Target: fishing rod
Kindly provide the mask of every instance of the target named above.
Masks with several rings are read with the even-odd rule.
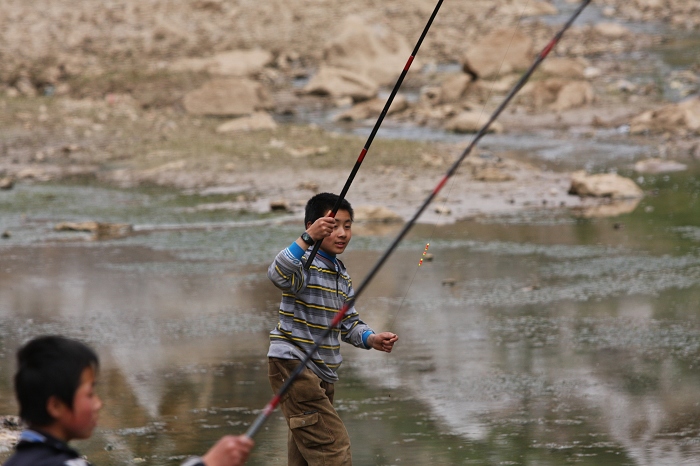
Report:
[[[325,339],[340,322],[392,253],[423,212],[445,185],[449,178],[453,176],[459,166],[467,156],[514,96],[525,84],[538,66],[546,57],[567,30],[591,0],[584,0],[571,17],[537,56],[532,64],[510,91],[504,100],[492,114],[488,121],[482,126],[472,141],[464,150],[411,218],[405,225],[387,249],[375,264],[355,291],[355,295],[346,301],[320,339]],[[245,435],[251,438],[255,435],[280,402],[282,397],[294,381],[305,368],[312,354],[320,348],[320,344],[316,343],[268,403],[247,431]]]
[[[415,46],[389,96],[375,124],[348,177],[330,214],[331,218],[335,216],[351,185],[389,109],[408,71],[444,0],[439,0],[436,5]],[[308,270],[320,247],[322,241],[316,241],[304,266],[305,269]]]

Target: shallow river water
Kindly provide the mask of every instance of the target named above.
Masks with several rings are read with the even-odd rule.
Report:
[[[345,359],[336,393],[337,407],[350,432],[356,465],[681,465],[700,465],[700,220],[700,167],[677,174],[633,176],[648,194],[632,213],[609,219],[583,219],[566,210],[528,211],[512,216],[415,227],[356,303],[361,315],[374,329],[396,331],[401,339],[390,356],[343,346]],[[59,333],[88,341],[102,356],[98,390],[105,403],[96,435],[75,445],[97,465],[145,464],[174,466],[187,455],[204,452],[221,434],[242,434],[271,397],[266,374],[267,334],[275,324],[280,293],[265,278],[268,261],[300,233],[301,219],[197,211],[196,204],[227,201],[226,196],[189,196],[165,190],[120,190],[88,185],[18,184],[13,190],[0,192],[0,230],[11,237],[0,239],[0,415],[17,413],[12,390],[15,350],[25,340],[44,333]],[[520,148],[541,162],[568,168],[603,168],[656,154],[643,147],[611,141],[608,137],[564,141],[540,135],[529,138],[503,136],[483,141],[494,150]],[[376,231],[357,224],[353,241],[343,258],[358,285],[397,231]],[[285,465],[287,425],[277,411],[258,434],[250,465]],[[666,41],[646,62],[653,71],[649,80],[696,62],[698,38]],[[135,234],[120,239],[92,241],[88,234],[54,232],[55,223],[84,219],[135,224]],[[415,137],[451,141],[446,135],[410,130]],[[404,127],[387,125],[383,135],[408,137]],[[434,259],[417,266],[427,243]],[[362,125],[349,130],[363,135],[369,130]],[[0,461],[10,454],[0,449]]]
[[[401,339],[391,356],[343,346],[345,361],[337,389],[337,407],[350,432],[356,465],[560,464],[621,465],[700,464],[700,319],[697,312],[700,301],[700,168],[692,167],[684,173],[637,178],[648,194],[631,214],[609,219],[582,219],[566,211],[529,211],[515,216],[466,221],[444,226],[417,225],[357,302],[362,317],[376,329],[396,331]],[[0,414],[16,413],[11,381],[16,347],[28,338],[45,333],[60,333],[86,340],[98,350],[102,364],[98,390],[105,402],[98,429],[92,438],[75,445],[98,465],[137,464],[174,465],[188,454],[201,453],[224,433],[243,433],[271,396],[266,375],[267,332],[275,325],[279,293],[266,279],[266,264],[299,233],[300,219],[196,212],[190,207],[213,199],[158,190],[119,190],[87,185],[21,185],[0,195],[0,229],[12,235],[0,241]],[[344,259],[358,285],[397,231],[376,232],[359,225]],[[285,464],[286,425],[277,411],[258,434],[250,465]],[[136,233],[123,239],[92,241],[81,233],[58,233],[51,228],[58,221],[88,219],[134,223]],[[417,266],[427,242],[434,259]]]

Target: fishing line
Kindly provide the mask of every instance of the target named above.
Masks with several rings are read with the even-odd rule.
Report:
[[[334,217],[345,197],[377,133],[407,73],[442,4],[444,0],[439,0],[436,5],[417,42],[400,75],[391,92],[389,97],[372,130],[352,170],[343,187],[329,216]],[[318,240],[314,245],[304,266],[305,270],[309,269],[320,247],[322,240]]]
[[[397,310],[390,322],[390,328],[394,324],[403,308],[404,303],[412,287],[419,270],[419,267],[422,266],[423,258],[426,254],[431,241],[432,241],[436,229],[445,211],[445,207],[454,187],[455,181],[454,179],[450,181],[443,204],[443,208],[438,211],[438,217],[428,236],[428,242],[417,267],[408,285],[406,292],[402,298]],[[531,0],[528,0],[520,13],[515,30],[512,35],[502,59],[495,77],[500,77],[502,69],[511,47],[515,35],[520,28],[526,10]],[[492,95],[496,82],[495,79],[492,83],[481,110],[477,121],[480,121],[486,110],[488,103]]]
[[[462,162],[500,114],[514,96],[524,85],[537,67],[544,59],[591,0],[584,0],[572,16],[550,41],[535,59],[533,63],[520,79],[466,148],[445,174],[408,222],[404,226],[390,245],[370,270],[362,282],[355,291],[355,295],[348,299],[338,312],[320,339],[321,341],[329,335],[340,322],[356,300],[362,293],[420,216],[454,174]],[[267,419],[272,413],[293,382],[305,368],[310,359],[310,355],[320,348],[320,344],[316,343],[312,349],[308,352],[254,421],[245,435],[251,438],[257,433]]]

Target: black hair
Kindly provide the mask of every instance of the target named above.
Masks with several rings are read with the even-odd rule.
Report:
[[[82,373],[86,368],[91,367],[97,370],[99,366],[98,355],[89,347],[81,342],[60,336],[49,335],[35,338],[24,345],[17,351],[17,371],[14,378],[15,392],[20,408],[20,417],[31,426],[46,426],[55,421],[47,411],[47,402],[51,396],[55,396],[72,409],[74,396],[80,384]]]
[[[339,196],[335,194],[326,192],[317,194],[310,198],[306,204],[304,224],[305,228],[309,224],[326,215],[327,212],[333,210],[339,198]],[[346,210],[350,215],[351,221],[354,217],[354,212],[350,204],[346,199],[342,199],[338,210]]]

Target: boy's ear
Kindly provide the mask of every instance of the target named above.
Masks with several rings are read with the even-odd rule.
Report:
[[[47,401],[46,410],[51,417],[55,420],[62,418],[62,416],[71,411],[67,404],[56,396],[52,394]]]

